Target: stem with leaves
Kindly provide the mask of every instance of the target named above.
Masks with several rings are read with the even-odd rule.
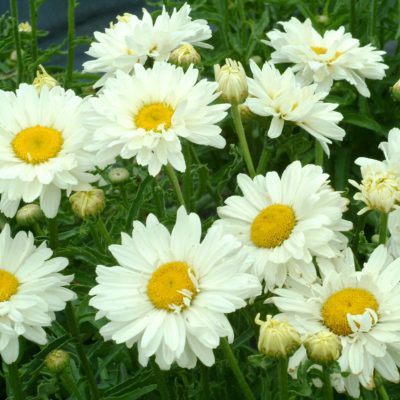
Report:
[[[178,178],[175,171],[173,167],[168,163],[165,167],[166,171],[171,182],[175,190],[179,203],[185,207],[186,208],[185,200],[184,199],[180,186]]]
[[[8,373],[6,374],[5,374],[7,378],[7,382],[12,390],[14,400],[23,400],[26,398],[23,392],[22,388],[22,384],[20,378],[18,366],[17,362],[12,363],[7,365],[7,369]]]

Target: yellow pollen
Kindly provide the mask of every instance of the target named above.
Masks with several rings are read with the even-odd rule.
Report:
[[[134,122],[138,128],[142,128],[147,131],[152,131],[161,132],[163,128],[165,131],[171,127],[171,123],[172,117],[174,113],[174,109],[166,103],[152,103],[142,106],[141,108],[134,118]]]
[[[316,54],[321,55],[326,54],[328,50],[326,49],[328,48],[313,46],[311,46],[311,48]]]
[[[6,270],[0,269],[0,302],[6,301],[18,291],[19,282],[15,276]]]
[[[338,335],[350,335],[352,332],[347,320],[347,314],[356,315],[363,314],[368,308],[377,312],[379,307],[379,305],[374,295],[366,290],[358,288],[347,288],[334,293],[326,300],[322,307],[321,312],[324,324],[333,332]]]
[[[147,293],[149,298],[156,308],[166,310],[170,312],[186,308],[191,300],[195,297],[197,291],[196,287],[191,278],[189,273],[190,269],[186,262],[177,261],[164,264],[154,271],[147,285]]]
[[[251,240],[257,247],[272,248],[279,246],[287,239],[288,239],[296,223],[296,220],[294,212],[292,208],[286,205],[278,204],[273,204],[262,210],[255,218],[251,226]]]
[[[22,130],[13,139],[11,144],[16,156],[22,160],[30,164],[39,164],[45,162],[51,158],[55,157],[60,151],[64,141],[60,132],[55,129],[38,125],[33,127]]]

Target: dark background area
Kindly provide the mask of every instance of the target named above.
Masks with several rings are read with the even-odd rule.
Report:
[[[117,15],[128,12],[142,16],[142,9],[145,5],[145,0],[80,0],[76,12],[76,35],[79,36],[83,35],[92,36],[95,30],[102,31],[109,26],[110,21],[114,21]],[[60,43],[67,37],[67,14],[68,0],[47,0],[41,5],[38,15],[38,30],[50,31],[47,36],[39,38],[39,47],[44,48],[48,47],[52,43]],[[88,50],[88,45],[79,45],[76,47],[75,64],[75,69],[80,70],[83,62],[91,58],[83,53]],[[18,4],[19,22],[29,21],[29,0],[18,0]],[[8,0],[0,0],[0,15],[10,10]],[[51,62],[60,65],[65,65],[66,56],[60,56],[52,57]]]

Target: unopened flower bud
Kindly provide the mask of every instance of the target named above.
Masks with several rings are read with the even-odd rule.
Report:
[[[248,87],[245,72],[241,63],[230,59],[226,59],[226,64],[221,67],[218,65],[214,65],[215,80],[219,85],[219,89],[221,92],[221,98],[226,101],[232,104],[240,104],[248,97]]]
[[[259,319],[260,315],[258,313],[255,319],[256,324],[261,326],[258,344],[259,351],[269,357],[276,358],[286,358],[293,354],[301,345],[301,339],[299,334],[288,322],[275,319],[270,315],[267,316],[267,320],[263,321]]]
[[[316,18],[319,23],[323,25],[327,25],[329,22],[329,17],[325,15],[317,15]]]
[[[16,215],[16,220],[19,225],[26,227],[30,227],[44,218],[44,214],[42,210],[39,205],[35,204],[27,204],[25,205],[19,209]]]
[[[391,87],[391,92],[392,96],[395,101],[400,102],[400,79],[393,85],[395,86]]]
[[[256,116],[249,108],[248,106],[244,104],[241,104],[238,106],[239,110],[240,116],[243,122],[249,121],[254,119]]]
[[[47,86],[49,89],[59,85],[58,81],[46,72],[46,71],[42,65],[39,65],[40,70],[37,70],[35,79],[33,80],[33,84],[39,93],[43,86]]]
[[[70,358],[69,354],[66,351],[59,349],[51,351],[46,357],[45,360],[45,364],[50,371],[55,374],[59,374],[60,373],[68,366]]]
[[[93,189],[89,191],[80,191],[75,193],[69,197],[73,212],[79,217],[83,219],[94,216],[100,214],[103,210],[105,206],[105,196],[103,190],[99,189]]]
[[[307,353],[308,358],[313,361],[319,364],[327,364],[337,360],[340,357],[342,348],[341,342],[338,336],[332,332],[326,331],[322,331],[315,334],[308,336],[304,343],[303,343]]]
[[[30,33],[32,32],[32,28],[29,22],[21,22],[18,26],[18,30],[19,32]]]
[[[168,60],[170,63],[181,66],[186,70],[191,64],[198,65],[201,61],[201,56],[191,44],[183,44],[172,52]]]
[[[114,168],[109,172],[108,177],[111,183],[116,185],[126,183],[129,179],[129,173],[127,169],[123,168]]]
[[[262,66],[263,62],[263,61],[262,57],[258,55],[255,55],[249,58],[254,61],[258,66]]]
[[[373,235],[372,235],[371,239],[372,243],[377,244],[379,244],[379,234],[375,234]]]

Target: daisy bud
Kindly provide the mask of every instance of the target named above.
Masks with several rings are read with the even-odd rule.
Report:
[[[239,110],[240,116],[243,122],[253,120],[256,116],[249,108],[248,106],[244,104],[241,104],[238,106]]]
[[[49,89],[59,85],[58,81],[46,72],[46,71],[42,65],[38,65],[41,71],[37,70],[35,79],[33,80],[33,84],[37,90],[39,93],[41,89],[41,88],[46,85]]]
[[[395,101],[400,102],[400,79],[393,85],[395,86],[391,87],[391,92],[392,96]]]
[[[124,168],[114,168],[109,172],[108,177],[111,183],[116,185],[121,184],[122,184],[128,181],[130,176],[128,170]]]
[[[255,319],[256,324],[261,326],[258,346],[259,351],[269,357],[274,358],[287,358],[292,354],[300,347],[301,343],[300,335],[288,322],[275,319],[270,315],[267,316],[267,320],[263,321],[259,319],[260,315],[258,313]]]
[[[46,366],[52,373],[57,374],[61,373],[69,364],[70,357],[68,353],[66,351],[59,349],[51,351],[46,357],[45,360],[45,364]]]
[[[379,234],[374,234],[371,238],[371,242],[375,244],[379,244]]]
[[[214,65],[215,79],[219,85],[219,89],[221,92],[221,98],[226,101],[232,104],[240,104],[248,97],[248,87],[245,72],[241,63],[230,59],[226,59],[226,64],[220,68],[220,65]]]
[[[80,218],[84,219],[90,217],[94,216],[101,213],[105,206],[105,198],[103,190],[99,189],[93,189],[89,191],[80,191],[75,193],[69,197],[73,212]]]
[[[201,61],[201,57],[200,55],[191,44],[183,44],[172,52],[170,56],[168,61],[173,64],[181,66],[186,70],[191,64],[198,65]]]
[[[16,220],[18,224],[22,226],[27,227],[31,226],[38,222],[44,218],[44,214],[42,210],[39,205],[35,204],[28,204],[23,206],[23,207],[19,209],[16,215]]]
[[[30,33],[32,32],[32,28],[29,22],[23,22],[18,25],[18,31],[21,32]]]
[[[255,55],[249,58],[254,61],[258,66],[262,66],[263,62],[263,60],[261,56]]]
[[[335,361],[339,358],[341,354],[342,346],[340,340],[338,336],[332,332],[326,331],[322,331],[315,334],[309,336],[303,343],[307,353],[308,358],[313,361],[319,364],[328,364]]]
[[[324,15],[317,15],[316,18],[319,23],[323,25],[327,25],[329,23],[329,19],[328,16]]]

